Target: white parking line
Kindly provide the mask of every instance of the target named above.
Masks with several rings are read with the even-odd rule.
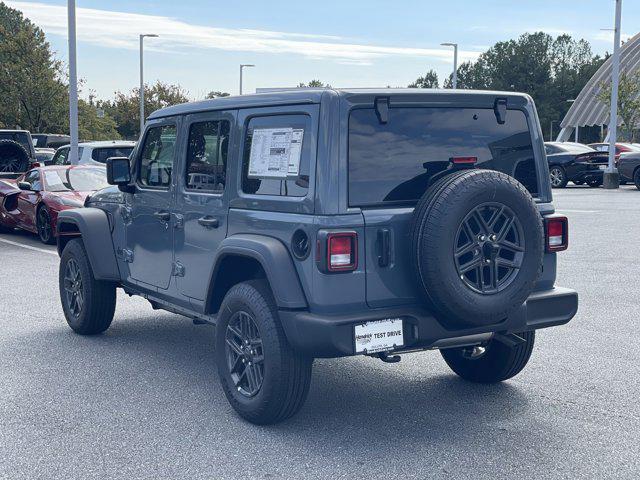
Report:
[[[597,210],[590,210],[570,209],[560,209],[559,208],[558,213],[600,213],[603,211]]]
[[[26,245],[16,242],[15,242],[0,238],[0,242],[27,249],[53,255],[58,255],[56,251],[53,251]]]

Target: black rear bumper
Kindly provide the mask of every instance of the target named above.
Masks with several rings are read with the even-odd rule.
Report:
[[[594,182],[602,182],[603,178],[603,171],[596,167],[596,168],[590,167],[592,168],[585,168],[584,170],[580,170],[574,173],[568,180],[575,181],[581,181],[585,183]]]
[[[426,310],[416,307],[379,309],[351,315],[335,316],[321,316],[305,311],[297,311],[283,310],[278,313],[288,339],[294,349],[314,357],[341,357],[355,354],[354,335],[354,326],[369,321],[391,318],[402,318],[404,326],[405,350],[434,347],[444,340],[495,332],[504,333],[515,333],[561,325],[569,322],[576,314],[578,307],[578,294],[573,290],[557,287],[550,290],[534,292],[520,309],[505,321],[495,325],[463,329],[449,330],[444,327]]]

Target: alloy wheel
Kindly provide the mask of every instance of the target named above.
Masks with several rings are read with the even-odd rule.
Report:
[[[73,317],[77,319],[81,315],[84,304],[84,300],[83,285],[79,266],[76,260],[71,257],[67,262],[65,269],[64,286],[67,303],[69,310]]]
[[[50,219],[47,211],[42,207],[38,213],[38,220],[37,224],[39,236],[44,243],[48,243],[51,238],[52,233],[52,229]]]
[[[239,311],[232,316],[227,326],[225,337],[225,345],[227,364],[231,378],[237,391],[244,396],[253,397],[260,391],[264,378],[264,354],[261,336],[254,319],[250,314],[244,311]]]
[[[552,187],[556,188],[561,186],[564,180],[564,173],[559,168],[555,167],[550,169],[550,179]]]
[[[525,250],[525,243],[523,229],[519,219],[509,207],[499,203],[485,203],[474,208],[466,215],[458,229],[455,239],[453,255],[457,273],[466,286],[475,292],[483,294],[495,294],[507,288],[513,281],[522,266]]]

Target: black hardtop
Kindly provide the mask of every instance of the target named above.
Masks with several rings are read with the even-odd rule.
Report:
[[[383,88],[343,89],[317,88],[300,88],[283,91],[261,93],[239,96],[231,96],[176,105],[154,111],[148,118],[150,120],[179,115],[185,115],[208,111],[280,106],[306,104],[319,104],[324,96],[332,96],[341,97],[348,101],[358,100],[359,103],[381,97],[389,97],[391,105],[395,103],[440,103],[449,105],[456,104],[463,106],[470,103],[484,103],[491,104],[496,97],[507,98],[510,106],[521,107],[533,101],[527,94],[512,92],[469,90],[402,88]]]

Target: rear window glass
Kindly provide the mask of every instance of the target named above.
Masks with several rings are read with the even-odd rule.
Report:
[[[110,147],[106,148],[96,148],[91,152],[91,156],[93,160],[101,163],[106,163],[107,158],[116,157],[129,157],[133,151],[133,147]]]
[[[352,110],[349,122],[349,205],[354,206],[378,205],[384,203],[404,203],[417,201],[426,190],[432,177],[448,168],[452,157],[477,157],[477,167],[497,170],[514,176],[535,196],[538,192],[536,168],[530,132],[525,114],[519,110],[508,110],[505,124],[498,124],[493,109],[455,108],[391,108],[388,123],[381,124],[373,108]]]

